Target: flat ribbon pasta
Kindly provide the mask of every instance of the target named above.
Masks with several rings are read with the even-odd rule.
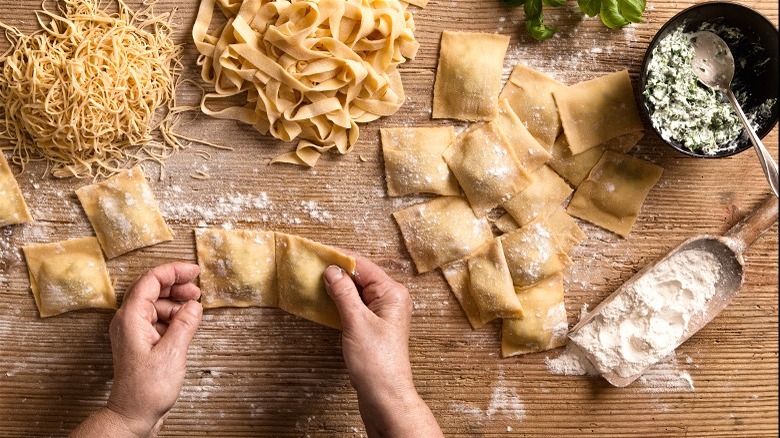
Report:
[[[299,140],[296,150],[276,157],[272,162],[314,166],[322,153],[333,148],[343,154],[351,150],[360,135],[357,123],[369,122],[396,112],[406,99],[397,66],[416,55],[419,44],[414,38],[414,20],[398,0],[244,0],[202,0],[192,32],[196,47],[201,54],[198,60],[204,80],[214,85],[215,91],[204,96],[200,106],[204,113],[217,118],[238,120],[284,141]],[[246,98],[245,105],[213,110],[209,105],[216,100],[225,100],[228,105],[239,95]],[[219,6],[228,21],[209,33],[215,5]]]

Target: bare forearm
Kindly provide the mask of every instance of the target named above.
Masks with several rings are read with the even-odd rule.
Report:
[[[399,391],[378,391],[374,390],[358,391],[359,409],[366,428],[367,435],[371,438],[398,437],[425,437],[434,438],[443,436],[438,424],[431,411],[413,387],[412,388]]]
[[[135,433],[130,430],[121,416],[105,407],[94,413],[78,426],[70,435],[73,438],[101,438],[105,437],[126,438],[138,438],[142,436]]]

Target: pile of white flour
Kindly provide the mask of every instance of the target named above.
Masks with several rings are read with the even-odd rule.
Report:
[[[656,266],[637,281],[626,287],[620,295],[601,310],[600,314],[579,330],[572,339],[589,354],[592,364],[602,374],[612,372],[622,377],[629,377],[639,373],[671,354],[686,334],[691,317],[704,310],[707,302],[714,296],[722,265],[711,253],[699,250],[685,250],[677,253]]]

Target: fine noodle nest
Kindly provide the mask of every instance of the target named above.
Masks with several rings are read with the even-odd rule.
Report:
[[[171,130],[175,86],[181,48],[169,39],[171,13],[153,16],[150,5],[138,12],[131,11],[121,0],[117,0],[117,13],[106,13],[100,0],[61,0],[58,14],[43,10],[36,13],[41,29],[27,36],[16,29],[0,23],[11,43],[10,49],[0,56],[0,136],[11,141],[14,149],[14,161],[24,167],[30,160],[47,160],[47,168],[56,177],[91,177],[108,176],[139,161],[152,160],[162,163],[181,144]],[[160,132],[161,141],[153,140],[152,132]],[[164,109],[163,114],[156,117],[157,109]]]
[[[276,157],[273,161],[314,167],[321,153],[333,148],[343,155],[353,147],[360,135],[357,123],[368,122],[397,112],[405,98],[397,66],[414,56],[419,46],[413,35],[414,22],[405,5],[396,0],[275,0],[202,0],[193,32],[193,38],[200,54],[198,63],[202,68],[202,79],[214,85],[215,91],[204,96],[201,106],[203,112],[214,117],[237,120],[250,124],[263,134],[268,133],[283,141],[300,140],[295,151]],[[216,5],[228,21],[209,32]],[[210,109],[209,103],[216,100],[226,102],[219,111]],[[245,97],[245,105],[231,105],[236,96]]]

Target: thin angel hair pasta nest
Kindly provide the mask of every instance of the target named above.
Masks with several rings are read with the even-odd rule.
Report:
[[[13,160],[24,167],[31,160],[45,160],[54,177],[89,177],[108,176],[139,161],[152,160],[162,163],[174,150],[183,146],[171,127],[176,120],[175,91],[181,46],[170,40],[172,13],[154,15],[149,4],[139,12],[132,12],[122,0],[116,0],[118,12],[105,13],[101,0],[64,0],[59,2],[59,14],[47,11],[44,4],[36,14],[41,29],[28,36],[0,22],[12,46],[0,58],[0,136],[11,141],[14,153]]]
[[[299,140],[296,150],[276,157],[273,161],[314,167],[322,152],[335,148],[340,153],[345,154],[356,144],[359,134],[358,123],[369,122],[396,112],[404,102],[405,96],[397,66],[415,56],[419,45],[414,38],[414,21],[406,6],[397,0],[202,0],[192,34],[200,55],[198,63],[202,68],[202,79],[214,86],[214,91],[205,95],[201,104],[203,113],[219,118],[238,120],[252,125],[263,134],[268,133],[284,141]],[[245,97],[245,103],[213,111],[208,105],[214,101],[232,102],[235,96]],[[209,29],[217,6],[228,21],[213,30]]]

